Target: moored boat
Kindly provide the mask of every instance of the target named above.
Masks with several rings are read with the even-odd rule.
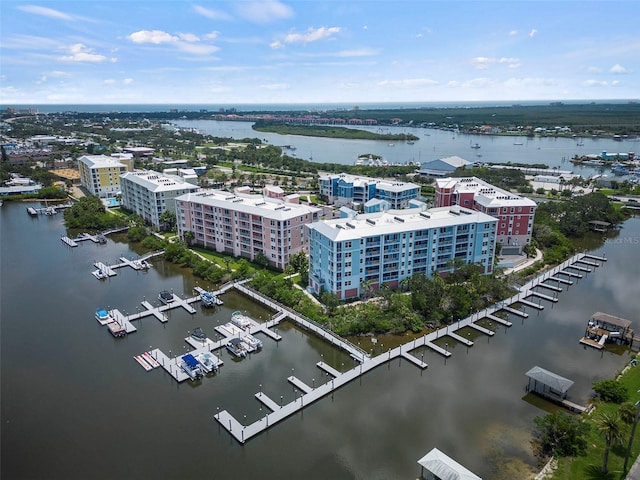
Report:
[[[203,352],[195,357],[200,364],[203,370],[207,373],[218,370],[218,366],[212,354],[208,352]]]
[[[231,323],[244,330],[250,329],[253,324],[253,322],[249,317],[245,315],[240,311],[233,311],[231,318]]]
[[[160,293],[158,297],[160,301],[164,304],[166,304],[170,303],[174,301],[174,294],[166,290],[161,292]]]
[[[232,338],[226,345],[227,350],[234,355],[240,358],[244,358],[247,354],[247,350],[244,344],[241,339],[237,338]]]
[[[100,280],[108,278],[108,274],[105,271],[101,269],[98,269],[92,272],[92,273],[96,278]]]
[[[207,340],[207,336],[204,331],[200,327],[196,327],[191,331],[190,336],[194,339],[201,342],[205,342]]]
[[[181,362],[180,366],[185,373],[193,380],[195,380],[203,376],[203,373],[199,363],[196,359],[192,354],[188,354],[181,357],[182,362]]]
[[[114,320],[113,319],[110,313],[107,309],[101,308],[100,308],[96,310],[95,318],[101,323],[105,324],[110,322]]]
[[[119,337],[123,336],[127,334],[126,328],[120,324],[114,321],[111,322],[106,324],[111,334],[115,337]]]
[[[223,304],[222,300],[220,300],[217,296],[210,292],[206,291],[205,291],[201,293],[201,297],[202,305],[206,307],[219,306]]]

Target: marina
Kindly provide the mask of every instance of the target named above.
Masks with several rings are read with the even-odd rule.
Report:
[[[91,272],[94,277],[100,280],[117,275],[116,270],[123,267],[131,267],[133,270],[140,271],[148,270],[151,266],[149,260],[164,253],[162,249],[161,251],[153,252],[134,260],[131,260],[123,256],[119,258],[119,262],[115,264],[111,265],[96,261],[93,266],[97,269]],[[69,237],[64,237],[63,240],[67,243],[64,239]]]
[[[97,244],[105,244],[107,235],[120,232],[127,231],[130,227],[123,227],[121,228],[111,229],[98,234],[80,233],[75,238],[71,238],[65,235],[60,237],[61,241],[70,247],[78,247],[80,243],[86,241],[90,241]]]

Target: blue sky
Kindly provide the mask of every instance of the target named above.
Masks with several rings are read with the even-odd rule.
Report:
[[[35,1],[2,0],[0,7],[0,104],[190,103],[215,104],[268,103],[329,103],[546,100],[571,99],[636,99],[640,97],[640,1],[618,1],[441,1],[417,0],[285,1],[276,0],[196,1],[117,0]]]

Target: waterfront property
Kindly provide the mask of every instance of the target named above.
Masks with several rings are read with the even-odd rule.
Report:
[[[588,411],[588,407],[585,407],[572,402],[567,399],[568,391],[574,382],[555,373],[549,371],[538,366],[537,365],[524,374],[529,378],[528,384],[526,388],[527,392],[532,392],[537,394],[544,398],[560,405],[572,411],[582,413]],[[533,387],[531,383],[533,379]]]
[[[531,240],[536,204],[533,200],[503,190],[475,177],[467,178],[446,178],[436,180],[434,206],[439,207],[457,205],[485,213],[499,219],[496,233],[498,242],[502,244],[502,255],[517,255],[521,253],[524,246],[528,244]]]
[[[160,220],[162,213],[168,211],[175,213],[175,198],[182,195],[200,190],[198,185],[190,182],[179,174],[175,175],[162,174],[154,171],[135,171],[123,173],[120,180],[122,199],[122,206],[140,216],[156,228],[160,229],[164,226]]]
[[[297,196],[280,198],[275,198],[265,195],[252,195],[240,192],[232,193],[216,190],[208,190],[204,192],[186,194],[176,198],[177,223],[179,236],[184,239],[186,231],[193,234],[193,243],[224,253],[253,260],[262,255],[266,258],[271,266],[282,269],[288,265],[290,256],[305,249],[307,242],[305,235],[304,226],[319,219],[320,208],[299,204]]]
[[[430,177],[445,177],[450,175],[458,168],[465,167],[473,164],[472,163],[458,156],[451,156],[423,163],[417,173],[420,175]]]
[[[392,209],[408,208],[410,201],[418,198],[420,194],[420,187],[416,184],[365,177],[342,173],[340,174],[321,174],[318,180],[320,198],[326,202],[340,206],[346,205],[350,206],[363,205],[369,201],[374,199],[387,201]]]
[[[386,285],[393,289],[398,287],[401,281],[419,273],[431,276],[434,272],[445,273],[452,270],[451,261],[455,259],[468,263],[481,264],[484,273],[491,273],[495,246],[496,219],[484,213],[454,206],[424,210],[416,208],[367,214],[354,214],[350,217],[312,223],[307,226],[309,242],[309,286],[316,295],[323,291],[334,293],[340,299],[357,298],[363,293],[363,282],[376,290]]]
[[[90,194],[102,198],[113,197],[120,193],[120,179],[122,174],[128,170],[132,170],[132,163],[127,164],[123,159],[102,155],[84,155],[78,159],[78,164],[81,182],[82,186],[88,190]]]

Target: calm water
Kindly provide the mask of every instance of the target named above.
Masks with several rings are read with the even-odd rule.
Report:
[[[459,156],[471,162],[544,164],[564,170],[570,170],[587,177],[603,171],[586,167],[576,167],[567,160],[577,155],[633,151],[640,154],[640,139],[630,139],[621,141],[599,138],[589,138],[581,139],[583,146],[577,146],[577,139],[565,138],[539,137],[528,139],[524,137],[464,135],[442,130],[398,127],[361,127],[367,130],[388,133],[411,133],[420,138],[413,145],[401,142],[319,138],[290,135],[285,135],[253,131],[251,122],[225,122],[209,120],[192,121],[181,120],[173,123],[182,127],[196,128],[202,132],[220,137],[247,138],[261,138],[273,145],[292,145],[296,147],[295,154],[300,159],[312,159],[317,162],[353,165],[358,156],[365,154],[380,155],[391,163],[424,162],[450,156]],[[476,150],[470,146],[478,142],[482,148]],[[524,145],[513,145],[520,142]]]
[[[26,214],[26,204],[5,204],[0,210],[1,369],[2,479],[229,478],[304,479],[413,479],[420,473],[416,460],[436,446],[487,479],[512,479],[536,468],[530,445],[533,418],[545,412],[525,399],[526,371],[537,364],[576,381],[570,392],[576,402],[587,402],[592,381],[613,375],[629,361],[629,354],[600,353],[578,345],[589,315],[599,310],[633,320],[637,325],[640,308],[636,268],[639,257],[640,220],[630,219],[618,236],[597,250],[610,258],[605,265],[560,294],[560,302],[539,313],[531,310],[529,319],[512,318],[512,328],[500,327],[494,339],[479,335],[470,350],[449,340],[454,355],[446,361],[434,352],[424,351],[429,367],[424,373],[405,361],[384,365],[242,446],[212,420],[218,407],[250,422],[265,414],[253,396],[261,387],[272,399],[291,401],[295,394],[285,378],[292,372],[310,385],[326,380],[314,364],[322,358],[340,370],[353,364],[349,357],[287,324],[280,326],[283,339],[278,345],[266,337],[263,351],[238,363],[222,352],[225,363],[220,373],[197,384],[177,384],[163,371],[144,372],[132,358],[150,346],[182,354],[187,331],[198,325],[212,336],[214,326],[227,321],[232,310],[241,309],[258,319],[270,313],[235,293],[224,294],[225,306],[218,311],[172,312],[167,325],[149,317],[138,324],[138,332],[116,341],[93,319],[96,308],[104,305],[132,313],[144,298],[154,302],[160,289],[189,295],[196,280],[181,268],[156,260],[148,274],[125,269],[109,281],[96,281],[90,273],[94,259],[113,263],[120,255],[137,255],[122,238],[111,238],[103,247],[88,242],[72,250],[58,239],[64,232],[61,216],[32,219]]]

